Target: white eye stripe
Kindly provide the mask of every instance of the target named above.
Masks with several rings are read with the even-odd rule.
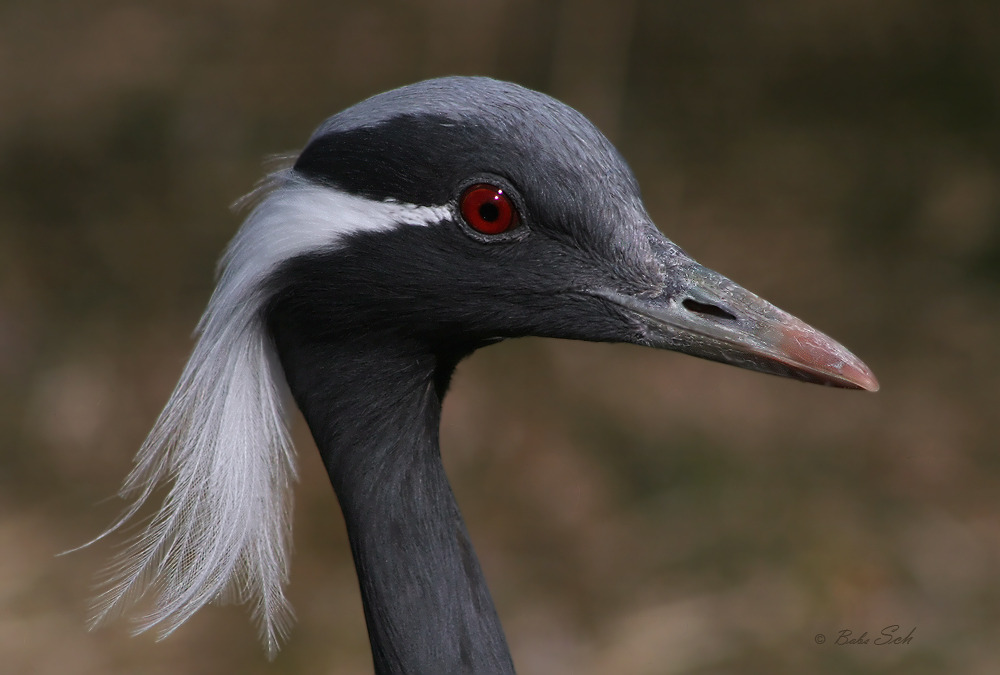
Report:
[[[307,180],[287,169],[273,175],[257,190],[246,198],[257,203],[226,252],[220,264],[226,271],[239,275],[236,285],[241,287],[253,277],[259,280],[282,262],[311,251],[319,251],[335,247],[342,238],[353,233],[385,231],[404,225],[425,226],[456,217],[453,206],[419,206],[391,200],[375,201]]]

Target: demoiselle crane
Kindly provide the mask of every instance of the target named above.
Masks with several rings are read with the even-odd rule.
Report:
[[[210,600],[248,602],[272,655],[287,631],[291,614],[286,599],[293,452],[286,431],[286,414],[292,399],[302,412],[321,454],[347,523],[377,673],[513,673],[513,662],[487,586],[442,466],[438,437],[442,400],[457,362],[479,348],[511,337],[538,336],[648,345],[824,385],[875,391],[879,387],[870,369],[837,342],[696,262],[657,230],[644,208],[635,178],[612,144],[578,112],[544,94],[484,77],[452,77],[425,81],[374,96],[324,121],[291,166],[272,173],[248,199],[251,210],[222,258],[217,285],[198,327],[195,349],[121,491],[133,503],[112,530],[132,518],[160,484],[170,486],[162,507],[113,566],[112,579],[100,599],[99,621],[150,591],[156,606],[139,627],[171,632]]]

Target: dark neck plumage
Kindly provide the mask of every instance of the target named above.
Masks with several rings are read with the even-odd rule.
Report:
[[[443,468],[439,447],[441,396],[454,363],[439,364],[439,359],[394,345],[310,342],[282,329],[273,330],[291,390],[312,431],[344,513],[360,585],[376,674],[405,673],[513,673],[513,666],[500,622]]]

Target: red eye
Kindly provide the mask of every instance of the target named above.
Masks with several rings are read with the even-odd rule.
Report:
[[[475,184],[466,189],[461,196],[460,207],[463,218],[474,229],[484,234],[494,235],[509,231],[517,226],[519,222],[518,214],[511,200],[501,188],[487,184]]]

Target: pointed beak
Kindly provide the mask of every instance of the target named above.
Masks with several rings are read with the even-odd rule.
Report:
[[[879,385],[871,369],[838,342],[717,273],[700,265],[681,254],[672,257],[669,263],[670,290],[651,297],[599,290],[596,294],[611,302],[640,323],[642,330],[642,343],[758,371],[835,387],[878,391]]]

